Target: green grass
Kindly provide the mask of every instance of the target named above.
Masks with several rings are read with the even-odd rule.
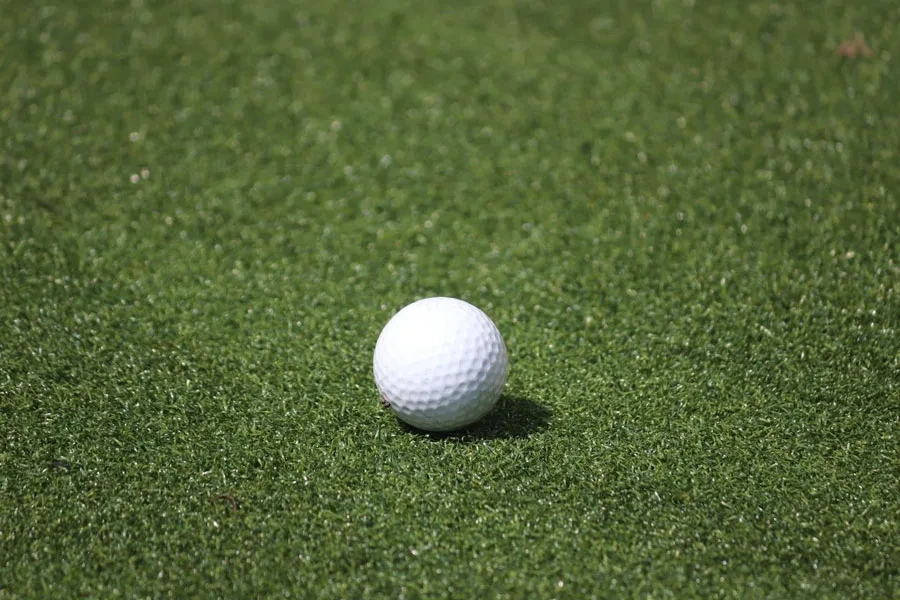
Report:
[[[494,598],[715,597],[896,598],[900,587],[900,182],[900,9],[895,1],[740,2],[328,1],[0,2],[0,597],[177,597]],[[504,333],[512,362],[507,394],[487,421],[462,434],[430,437],[404,428],[379,404],[370,369],[379,328],[405,303],[429,295],[459,296],[485,309]],[[834,50],[861,31],[875,55],[841,59]]]

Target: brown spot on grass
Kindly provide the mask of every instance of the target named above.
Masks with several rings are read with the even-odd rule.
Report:
[[[838,46],[835,52],[838,56],[845,58],[854,59],[859,56],[870,57],[874,56],[874,51],[865,42],[861,33],[857,33],[854,38],[845,40]]]
[[[240,507],[240,501],[233,496],[229,494],[220,494],[209,500],[212,502],[222,502],[230,504],[232,512],[237,512]]]

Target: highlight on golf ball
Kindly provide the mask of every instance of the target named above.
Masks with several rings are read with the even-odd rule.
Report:
[[[374,378],[384,404],[390,407],[399,419],[413,427],[427,431],[451,431],[461,429],[480,420],[494,407],[500,396],[508,375],[508,354],[502,335],[492,320],[482,311],[468,302],[448,297],[433,297],[416,301],[406,306],[394,315],[380,333],[374,352]]]

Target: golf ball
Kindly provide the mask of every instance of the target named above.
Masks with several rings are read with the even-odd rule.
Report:
[[[506,346],[499,330],[489,317],[478,308],[462,300],[444,297],[432,297],[413,302],[395,314],[380,333],[374,352],[374,378],[384,404],[390,407],[399,419],[416,428],[428,431],[450,431],[463,428],[481,419],[495,406],[508,375],[508,358]]]

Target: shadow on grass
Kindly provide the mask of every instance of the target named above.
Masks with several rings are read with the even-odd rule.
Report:
[[[480,421],[465,429],[451,432],[428,432],[417,429],[399,421],[402,428],[408,432],[435,441],[449,440],[465,443],[496,439],[525,439],[546,429],[550,423],[553,414],[549,408],[531,399],[519,396],[503,394],[490,413]]]

